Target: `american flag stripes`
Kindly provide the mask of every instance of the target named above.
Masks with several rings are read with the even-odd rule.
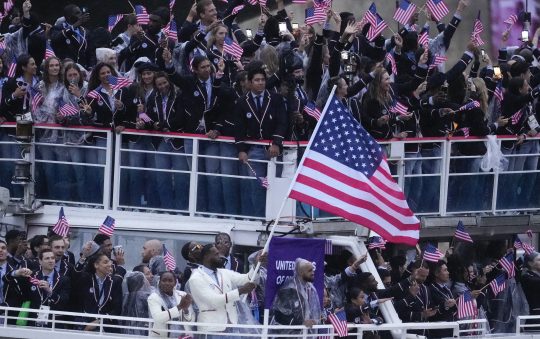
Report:
[[[376,248],[383,250],[387,248],[385,247],[386,241],[380,237],[378,236],[373,236],[368,239],[368,247],[367,245],[368,250],[374,249],[378,249]]]
[[[51,45],[50,40],[46,40],[46,43],[45,54],[44,58],[47,59],[51,57],[55,57],[56,56],[53,50]]]
[[[376,18],[377,13],[377,9],[375,3],[372,3],[365,14],[364,17],[372,26],[375,26],[377,21],[377,16]]]
[[[449,12],[449,10],[443,0],[428,0],[426,4],[426,6],[429,10],[433,17],[438,21],[439,21],[445,17]]]
[[[502,86],[502,82],[499,82],[496,87],[494,93],[494,97],[500,102],[502,102],[504,95]]]
[[[346,316],[345,312],[342,308],[342,310],[329,314],[328,319],[332,325],[338,337],[346,337],[348,336],[348,332]]]
[[[73,105],[68,103],[65,103],[60,106],[59,107],[58,111],[60,116],[65,117],[77,115],[79,112],[79,108]]]
[[[8,0],[3,4],[4,10],[4,14],[7,15],[11,10],[14,6],[14,4],[12,0]]]
[[[513,125],[516,125],[520,120],[523,115],[522,109],[521,109],[515,113],[511,117],[511,121]]]
[[[175,259],[172,255],[166,248],[165,244],[163,244],[163,259],[167,270],[170,271],[174,271],[176,268],[176,263]]]
[[[98,232],[109,236],[112,236],[114,232],[115,226],[115,219],[109,216],[106,217],[106,218],[100,227],[99,226]]]
[[[412,4],[410,1],[406,0],[400,0],[398,7],[394,15],[393,19],[403,25],[407,25],[409,22],[412,16],[415,12],[417,8],[416,5]]]
[[[40,280],[33,276],[31,276],[29,277],[29,281],[32,285],[36,286],[39,286],[40,282]]]
[[[499,263],[503,269],[507,272],[509,278],[514,277],[515,275],[514,257],[512,253],[510,253],[505,256],[499,260]]]
[[[418,45],[421,46],[425,46],[429,44],[429,26],[424,26],[421,31],[418,38]]]
[[[258,4],[258,0],[248,0],[248,3],[251,5],[257,5]]]
[[[463,319],[469,317],[474,317],[477,313],[477,311],[475,303],[470,292],[471,291],[466,290],[462,295],[458,297],[457,301],[457,305],[458,311],[457,313],[458,319]]]
[[[510,28],[512,26],[517,22],[518,18],[516,14],[513,14],[511,15],[503,22],[509,25]]]
[[[385,59],[390,65],[392,74],[397,75],[397,64],[395,59],[392,53],[387,53]]]
[[[172,12],[175,4],[175,0],[169,0],[169,8],[170,12]]]
[[[388,25],[381,16],[377,13],[376,14],[376,20],[375,25],[371,25],[368,31],[366,38],[370,41],[372,41],[380,35],[388,26]]]
[[[305,23],[308,25],[312,25],[318,23],[324,23],[326,19],[326,14],[323,8],[321,7],[311,7],[305,9]]]
[[[424,249],[424,252],[423,259],[430,262],[438,262],[443,256],[443,255],[439,250],[438,248],[433,245],[429,243],[428,243]]]
[[[178,36],[176,20],[173,17],[170,22],[166,25],[164,29],[163,29],[165,34],[167,37],[168,38],[173,40],[176,41],[178,40]]]
[[[396,100],[393,106],[390,107],[390,111],[394,113],[404,115],[404,114],[408,114],[408,107]]]
[[[495,296],[496,296],[505,289],[506,283],[506,279],[504,275],[505,274],[500,274],[489,283],[490,288],[491,288],[494,295]]]
[[[320,119],[321,113],[314,103],[312,102],[308,102],[304,107],[304,112],[318,121]]]
[[[234,58],[238,60],[240,59],[243,53],[243,48],[235,41],[229,37],[226,37],[224,41],[223,49],[224,53],[226,53],[230,55]]]
[[[10,77],[15,77],[16,69],[16,63],[17,63],[15,58],[14,56],[11,62],[8,67],[7,76]]]
[[[462,132],[464,137],[466,138],[470,136],[470,128],[466,127],[460,129],[458,130]]]
[[[266,7],[267,3],[267,0],[258,0],[260,6],[262,7]]]
[[[392,177],[382,148],[364,129],[342,102],[333,95],[327,103],[327,109],[322,114],[302,160],[291,188],[290,198],[301,201],[369,228],[389,241],[394,242],[415,245],[418,240],[420,223],[410,209],[401,190]]]
[[[473,31],[471,35],[472,39],[471,39],[476,47],[486,44],[485,43],[481,38],[480,35],[483,32],[484,28],[480,18],[481,12],[479,11],[476,19],[473,26]]]
[[[112,88],[116,90],[126,87],[132,84],[132,80],[128,78],[124,77],[116,77],[112,75],[108,75],[108,81]]]
[[[64,212],[63,207],[61,207],[59,213],[59,217],[57,222],[54,226],[52,231],[56,234],[61,236],[63,237],[67,236],[69,232],[70,226],[65,216]]]
[[[457,225],[457,227],[454,236],[456,239],[463,240],[463,241],[473,243],[473,241],[468,232],[465,231],[465,228],[462,221],[459,221]]]
[[[531,245],[526,243],[523,243],[520,238],[516,235],[514,241],[514,248],[519,249],[523,249],[526,254],[530,254],[534,252],[535,248]]]
[[[145,7],[141,5],[136,5],[135,8],[135,12],[137,20],[137,23],[141,25],[145,25],[149,24],[150,18],[149,20],[149,15]]]
[[[41,92],[37,92],[33,95],[32,100],[32,108],[34,112],[39,106],[40,106],[44,99],[43,94],[42,96]]]
[[[234,7],[231,13],[233,15],[237,14],[243,9],[244,9],[245,6],[244,5],[240,5],[235,7]]]
[[[333,250],[332,241],[330,240],[326,240],[325,243],[325,255],[331,255],[333,254]]]
[[[99,99],[100,95],[99,96],[99,91],[101,91],[102,87],[100,84],[98,87],[88,93],[87,96],[88,97],[92,99]]]
[[[117,15],[112,15],[108,17],[108,31],[111,32],[118,23],[122,20],[123,16],[123,14],[119,14]]]
[[[267,177],[257,177],[257,179],[262,187],[266,189],[270,188],[269,187],[269,182]]]
[[[138,114],[138,118],[142,120],[142,121],[146,123],[154,121],[146,114],[147,113],[142,112]]]
[[[462,111],[471,110],[476,108],[480,108],[480,104],[478,101],[474,100],[474,101],[469,102],[466,104],[462,106],[458,109],[458,111]]]
[[[433,69],[444,63],[448,60],[448,57],[441,55],[436,54],[432,63],[429,67],[429,70]]]

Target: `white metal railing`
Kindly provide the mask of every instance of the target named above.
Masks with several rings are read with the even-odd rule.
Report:
[[[201,162],[207,160],[232,162],[238,171],[241,165],[237,160],[237,152],[225,156],[218,153],[208,154],[200,151],[204,144],[233,145],[234,139],[222,136],[213,142],[201,135],[126,130],[118,135],[108,129],[85,127],[66,128],[58,125],[39,124],[34,127],[38,135],[44,131],[56,131],[63,133],[97,133],[107,137],[97,142],[79,144],[65,143],[61,137],[54,142],[37,139],[34,144],[37,149],[36,164],[41,168],[46,168],[45,164],[70,170],[71,175],[81,176],[79,169],[87,169],[88,174],[84,176],[84,183],[93,187],[99,185],[99,198],[83,199],[73,191],[84,189],[75,183],[75,178],[67,178],[69,196],[53,196],[46,191],[43,195],[43,183],[36,183],[38,199],[51,203],[95,206],[106,209],[133,209],[193,215],[258,219],[271,219],[288,187],[296,166],[298,149],[306,147],[306,143],[284,142],[284,156],[268,160],[249,160],[253,166],[262,164],[270,187],[263,194],[265,207],[262,215],[254,215],[241,210],[242,204],[235,213],[228,213],[223,206],[217,211],[200,207],[201,197],[207,197],[209,190],[201,191],[204,181],[214,178],[214,182],[234,181],[242,187],[258,180],[250,174],[235,173],[227,174],[220,171],[208,172],[199,168]],[[482,138],[460,138],[422,138],[384,141],[380,142],[386,149],[392,175],[404,190],[414,212],[418,215],[448,215],[470,213],[498,213],[535,210],[540,208],[540,201],[528,198],[535,187],[540,187],[540,178],[537,163],[540,156],[537,138],[528,138],[529,145],[535,145],[527,155],[515,150],[504,156],[513,163],[521,163],[521,168],[502,171],[497,169],[487,172],[479,170],[460,170],[469,168],[483,156],[462,156],[456,150],[458,144],[485,142]],[[173,183],[185,180],[186,189],[184,193],[187,203],[183,206],[165,206],[160,202],[151,204],[147,193],[136,192],[142,199],[133,203],[133,196],[128,189],[134,185],[124,181],[133,173],[144,173],[141,178],[170,176]],[[132,165],[126,159],[139,157],[149,157],[169,156],[173,159],[185,158],[186,166],[182,168],[159,168],[154,159],[152,164]],[[303,214],[302,207],[312,219],[322,220],[335,218],[311,207],[290,201],[285,215],[292,217]],[[168,150],[164,151],[154,148],[164,138],[181,139],[192,144],[192,151],[188,153]],[[100,162],[85,158],[75,161],[71,158],[61,157],[74,150],[84,153],[101,153]],[[128,138],[147,138],[148,150],[130,146]],[[8,146],[17,147],[14,139],[1,139],[0,152]],[[52,148],[57,156],[51,158],[39,153],[41,148]],[[16,160],[16,156],[6,156],[0,153],[0,165]],[[406,147],[421,145],[422,153],[408,153]],[[499,147],[502,141],[516,140],[512,137],[497,137]],[[246,192],[238,192],[237,201],[246,198]],[[13,128],[14,124],[2,124],[0,129],[5,128]],[[268,145],[270,142],[253,142],[254,145]],[[431,153],[427,152],[430,144],[436,145]],[[140,181],[141,186],[152,181]],[[157,194],[157,186],[153,190]]]

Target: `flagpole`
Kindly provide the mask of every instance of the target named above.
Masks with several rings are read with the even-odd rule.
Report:
[[[286,194],[282,201],[280,208],[270,230],[269,236],[261,253],[263,254],[268,252],[269,245],[272,238],[275,232],[276,227],[278,222],[285,207],[286,202],[295,183],[300,171],[303,166],[306,156],[307,152],[305,152],[290,184]],[[310,139],[307,146],[306,150],[309,151],[311,145],[319,129],[327,110],[330,103],[334,96],[335,91],[338,86],[334,85],[319,119]],[[260,268],[260,262],[257,262],[253,275],[250,279],[251,282],[253,282]],[[242,300],[245,301],[247,297],[247,293]]]

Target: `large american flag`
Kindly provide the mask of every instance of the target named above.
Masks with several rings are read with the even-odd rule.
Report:
[[[108,17],[108,31],[111,32],[114,28],[122,19],[124,15],[122,14],[118,14],[116,15],[112,15]]]
[[[175,259],[172,255],[166,248],[165,244],[163,244],[163,259],[167,270],[170,271],[174,271],[176,268],[176,263]]]
[[[400,0],[399,5],[394,15],[393,19],[403,25],[407,25],[409,22],[412,16],[415,12],[417,8],[416,5],[412,4],[410,1],[406,0]]]
[[[64,212],[63,207],[61,207],[59,213],[59,217],[57,222],[54,226],[52,231],[56,234],[61,236],[63,237],[67,236],[69,232],[70,226],[65,216]]]
[[[377,13],[376,14],[376,20],[374,25],[372,24],[369,29],[367,35],[367,40],[372,41],[380,35],[388,26],[388,25],[381,16]]]
[[[505,289],[506,283],[506,279],[504,275],[505,274],[500,274],[489,283],[489,285],[493,292],[494,296],[496,296]]]
[[[111,75],[108,76],[108,81],[112,88],[116,90],[126,87],[132,84],[132,80],[126,77],[118,77]]]
[[[457,239],[462,240],[466,242],[473,243],[473,241],[468,232],[465,231],[465,228],[462,221],[459,221],[455,232],[454,237]]]
[[[77,115],[79,112],[79,108],[69,103],[65,103],[60,106],[59,107],[58,111],[60,116],[65,117]]]
[[[449,12],[449,10],[443,0],[428,0],[426,4],[426,5],[430,12],[437,21],[439,21],[445,17]]]
[[[476,306],[471,294],[470,291],[466,290],[462,295],[458,297],[457,303],[458,313],[457,311],[458,319],[463,319],[468,317],[472,317],[476,316],[477,312]]]
[[[342,310],[332,313],[328,315],[328,319],[331,323],[338,337],[346,337],[348,336],[348,332],[346,316],[345,312],[342,308]]]
[[[499,260],[499,263],[503,269],[503,270],[507,272],[509,278],[514,277],[515,275],[514,257],[513,253],[508,253],[508,254]]]
[[[324,23],[326,19],[326,15],[325,10],[321,7],[311,7],[305,9],[305,24],[310,25],[312,25],[318,23]]]
[[[136,5],[135,8],[135,12],[137,20],[137,23],[141,25],[145,25],[149,24],[150,18],[149,20],[149,15],[145,7],[141,5]]]
[[[298,170],[291,189],[290,198],[307,203],[333,214],[340,216],[371,229],[388,241],[413,245],[418,242],[420,223],[410,209],[402,191],[392,177],[382,148],[364,129],[342,102],[333,95],[327,103],[327,107],[317,125]]]
[[[424,248],[424,252],[423,259],[430,262],[438,262],[443,256],[443,255],[439,250],[438,248],[431,244],[426,244],[428,245]]]
[[[373,236],[368,239],[368,247],[367,245],[368,250],[375,249],[377,249],[378,248],[382,250],[387,248],[385,246],[386,242],[385,240],[378,236]]]
[[[240,59],[243,53],[243,48],[235,41],[229,37],[226,37],[224,41],[223,48],[224,53],[226,53],[230,55],[234,58],[238,60]]]
[[[106,217],[106,218],[100,227],[99,226],[98,232],[109,236],[112,236],[114,232],[115,226],[115,219],[109,216]]]
[[[318,120],[320,119],[321,113],[314,103],[312,102],[308,102],[304,107],[304,112],[315,119]]]
[[[481,39],[480,34],[483,32],[484,28],[480,18],[481,12],[479,11],[476,19],[475,20],[473,27],[473,31],[471,35],[472,37],[473,44],[477,47],[485,44],[485,42]]]

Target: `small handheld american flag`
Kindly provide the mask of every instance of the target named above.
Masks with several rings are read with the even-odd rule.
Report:
[[[429,262],[438,262],[443,256],[443,255],[439,250],[438,248],[431,244],[429,244],[425,247],[424,252],[423,259]]]
[[[267,177],[260,177],[249,163],[246,163],[249,168],[251,172],[256,178],[259,183],[263,188],[268,189],[269,187],[269,183]]]
[[[397,75],[397,64],[395,59],[392,53],[387,53],[385,59],[390,65],[391,66],[391,70],[392,74]]]
[[[421,31],[418,38],[418,45],[421,46],[425,46],[429,44],[429,26],[424,26]]]
[[[149,16],[145,7],[141,5],[136,5],[135,8],[135,12],[137,20],[137,23],[141,25],[145,25],[149,24],[150,18],[149,20]]]
[[[478,11],[478,14],[473,26],[473,31],[471,35],[472,39],[471,39],[476,47],[486,44],[485,43],[481,38],[480,35],[483,32],[484,28],[480,18],[481,13],[482,12]]]
[[[366,38],[370,41],[374,41],[388,26],[388,25],[381,16],[377,13],[376,12],[375,18],[376,16],[376,20],[374,25],[372,24],[369,29]]]
[[[320,119],[321,113],[317,107],[316,108],[315,103],[311,102],[308,102],[304,107],[304,112],[310,116],[318,120]]]
[[[499,263],[503,269],[507,272],[509,278],[514,277],[515,275],[514,256],[511,252],[499,260]]]
[[[400,114],[402,115],[409,114],[408,109],[408,107],[396,100],[393,106],[390,107],[390,111],[393,113]]]
[[[146,123],[154,121],[145,113],[143,112],[138,114],[139,119],[140,119],[144,122]]]
[[[15,77],[16,72],[16,68],[17,62],[15,58],[16,57],[13,57],[11,62],[8,67],[7,76],[10,77]]]
[[[499,82],[496,87],[496,88],[494,92],[494,97],[500,102],[502,102],[504,97],[503,89],[502,86],[502,82]]]
[[[415,12],[417,8],[416,5],[412,4],[410,1],[406,0],[401,0],[395,13],[393,19],[403,25],[407,25]]]
[[[432,15],[437,21],[441,21],[449,12],[449,10],[443,0],[428,0],[426,4],[426,6]]]
[[[53,50],[51,45],[50,40],[46,40],[46,44],[45,53],[44,59],[47,59],[51,57],[55,57],[56,56]]]
[[[386,241],[380,237],[378,236],[374,236],[370,238],[369,239],[368,246],[368,250],[374,249],[378,249],[376,248],[383,250],[387,248],[385,247]]]
[[[64,104],[60,106],[58,110],[60,116],[65,117],[77,115],[79,112],[79,108],[74,106],[74,105],[66,103],[64,103]]]
[[[239,5],[235,7],[234,7],[231,13],[231,15],[233,15],[237,14],[243,9],[244,9],[245,6],[243,5]]]
[[[511,15],[503,22],[509,25],[510,28],[512,26],[517,22],[518,18],[516,14],[513,14]]]
[[[100,98],[99,92],[102,88],[102,86],[100,84],[98,87],[88,93],[87,96],[88,97],[92,99],[99,99],[99,96]]]
[[[462,221],[459,221],[455,232],[454,237],[457,239],[462,240],[466,242],[473,243],[473,241],[468,232],[465,231],[465,228]]]
[[[305,24],[310,25],[312,25],[318,23],[324,23],[326,19],[326,15],[325,10],[319,7],[311,7],[305,9]]]
[[[443,55],[435,55],[433,62],[429,67],[429,70],[433,69],[444,63],[448,60],[448,57],[447,57]]]
[[[176,20],[175,21],[174,16],[171,20],[163,30],[167,38],[177,41],[178,40],[178,36]]]
[[[495,296],[496,296],[505,289],[506,283],[506,279],[504,275],[505,274],[500,274],[494,279],[489,283],[490,288],[491,288],[494,295]]]
[[[108,17],[108,31],[111,32],[114,28],[122,19],[124,15],[123,14],[119,14],[117,15],[112,15]]]
[[[3,4],[4,10],[4,15],[6,15],[11,11],[14,6],[14,4],[12,0],[8,0]]]
[[[53,228],[53,230],[52,230],[54,233],[63,237],[67,236],[69,232],[70,226],[64,213],[63,207],[61,207],[59,213],[59,217],[57,222]]]
[[[43,101],[44,99],[43,94],[42,96],[41,92],[37,92],[33,95],[32,100],[32,107],[33,111],[36,111],[39,107]]]
[[[478,101],[474,100],[462,106],[458,109],[458,111],[462,111],[471,110],[476,108],[480,108],[480,104]]]
[[[31,276],[29,278],[29,282],[33,285],[35,286],[39,286],[40,282],[40,280],[35,277]]]
[[[463,319],[469,317],[473,317],[476,315],[477,311],[474,300],[471,295],[470,291],[467,290],[459,297],[457,301],[458,315],[458,319]]]
[[[334,313],[331,313],[328,317],[328,319],[331,323],[338,337],[346,337],[348,336],[348,332],[346,315],[344,310],[341,310]]]
[[[243,53],[243,48],[235,41],[229,37],[226,37],[224,41],[223,48],[224,53],[226,53],[230,55],[234,58],[238,60],[240,60],[241,57]]]
[[[526,243],[523,243],[520,238],[516,235],[515,237],[514,244],[514,248],[519,249],[523,249],[526,255],[527,254],[532,254],[535,250],[535,248],[533,246]]]
[[[112,236],[114,232],[115,226],[115,219],[109,216],[106,217],[106,218],[100,227],[99,226],[98,232],[109,236]]]
[[[511,116],[511,121],[513,125],[519,124],[518,123],[523,115],[522,109],[521,109],[515,113]]]
[[[375,26],[377,21],[376,14],[377,16],[377,9],[375,3],[372,3],[365,14],[364,17],[372,26]]]
[[[126,87],[132,84],[132,82],[129,78],[123,77],[116,77],[112,75],[109,75],[107,79],[112,88],[116,90]]]
[[[165,244],[163,244],[163,257],[165,265],[168,271],[174,271],[176,268],[176,263],[175,259],[172,255],[166,248]]]

